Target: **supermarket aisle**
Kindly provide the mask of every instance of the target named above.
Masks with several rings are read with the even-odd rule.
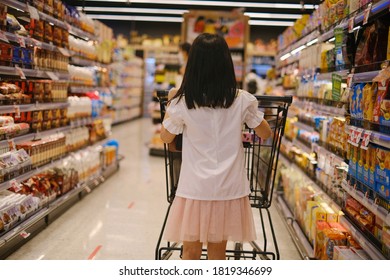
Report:
[[[113,137],[119,141],[121,154],[125,155],[125,159],[121,163],[120,170],[81,201],[76,204],[44,230],[7,259],[53,259],[64,260],[73,259],[77,260],[94,259],[112,260],[127,259],[154,259],[155,247],[167,206],[165,195],[165,175],[163,158],[149,156],[149,152],[147,144],[151,136],[152,128],[150,119],[141,119],[113,128]],[[285,227],[276,211],[272,208],[272,213],[280,251],[281,259],[301,259]],[[260,225],[260,220],[258,212],[254,212],[256,225]]]

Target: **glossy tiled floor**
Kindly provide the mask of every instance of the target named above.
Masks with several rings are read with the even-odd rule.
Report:
[[[151,119],[141,119],[114,127],[112,136],[120,142],[120,153],[125,156],[119,171],[56,220],[48,227],[28,242],[7,259],[20,259],[32,260],[37,259],[72,260],[99,259],[106,260],[143,260],[154,259],[156,243],[159,235],[166,209],[168,205],[165,198],[165,175],[163,158],[149,156],[148,144],[152,131]],[[277,211],[271,209],[279,247],[281,259],[301,259]],[[258,212],[254,211],[256,225],[260,225],[260,220]],[[179,257],[174,255],[171,259],[176,259]],[[260,240],[262,235],[258,234]]]

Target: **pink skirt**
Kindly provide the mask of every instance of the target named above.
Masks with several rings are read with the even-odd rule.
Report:
[[[237,199],[220,201],[213,201],[193,200],[176,196],[172,204],[167,223],[164,235],[164,240],[175,242],[190,241],[188,242],[198,241],[205,243],[210,242],[217,243],[225,240],[239,242],[253,241],[257,239],[249,197],[245,197]]]

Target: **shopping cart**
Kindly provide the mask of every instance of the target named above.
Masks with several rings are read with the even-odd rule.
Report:
[[[292,96],[257,96],[259,110],[264,111],[264,117],[268,122],[273,132],[272,137],[264,141],[256,136],[253,130],[245,126],[243,128],[243,145],[245,153],[245,161],[247,176],[250,182],[250,200],[252,208],[258,209],[260,217],[262,236],[262,246],[253,241],[248,244],[249,249],[245,248],[243,243],[234,243],[233,248],[225,250],[227,259],[280,259],[280,254],[269,208],[271,206],[280,148],[281,142],[283,135],[289,106],[292,102]],[[167,242],[162,246],[162,239],[170,209],[175,195],[180,171],[181,157],[181,153],[177,146],[180,146],[180,138],[177,138],[175,144],[164,144],[166,181],[166,188],[167,200],[169,204],[157,244],[155,252],[155,260],[170,259],[174,252],[178,252],[180,257],[182,253],[182,244],[175,242]],[[158,91],[157,94],[159,99],[161,112],[161,119],[163,119],[167,102],[167,91]],[[207,258],[207,254],[206,249],[203,249],[202,258]],[[269,240],[267,225],[271,234],[271,246]]]

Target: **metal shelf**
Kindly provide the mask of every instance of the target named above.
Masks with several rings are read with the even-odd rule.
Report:
[[[277,195],[277,208],[281,215],[286,219],[283,219],[288,230],[292,238],[294,243],[303,259],[310,259],[314,258],[314,249],[308,241],[306,237],[301,228],[300,228],[282,195]]]
[[[357,229],[354,225],[349,222],[345,217],[341,215],[340,218],[340,223],[351,233],[354,238],[361,246],[367,253],[372,259],[386,259],[380,251],[361,233]],[[317,190],[330,205],[334,209],[340,211],[341,207],[337,204],[323,191],[321,187],[320,187],[309,177],[306,174],[302,169],[293,162],[291,162],[282,155],[279,157],[284,161],[289,163],[288,166],[294,166],[295,169],[304,176],[305,176],[308,181],[312,182],[313,188]]]
[[[12,105],[8,105],[0,106],[0,114],[4,114],[13,113],[18,109],[22,112],[36,111],[43,110],[47,110],[58,109],[67,108],[69,105],[69,103],[37,103],[35,104],[30,104]]]
[[[0,146],[7,145],[9,140],[13,140],[16,144],[28,141],[32,141],[32,140],[41,138],[49,136],[55,134],[60,133],[64,133],[70,130],[71,130],[71,126],[64,126],[66,127],[61,127],[44,131],[43,131],[32,133],[27,134],[12,138],[5,140],[0,141]]]
[[[59,214],[50,216],[53,212],[60,211],[63,207],[61,214],[73,205],[68,205],[73,201],[79,197],[81,193],[90,193],[91,190],[104,182],[106,178],[110,177],[113,174],[119,169],[119,164],[116,162],[104,170],[103,169],[101,175],[96,175],[90,178],[85,183],[80,183],[78,187],[76,187],[70,191],[49,204],[48,206],[40,210],[11,230],[5,234],[0,239],[0,248],[1,256],[9,255],[10,251],[5,251],[12,249],[12,245],[16,247],[23,243],[25,243],[27,240],[19,236],[24,232],[30,232],[31,229],[37,234],[38,230],[33,228],[34,225],[40,222],[46,226],[39,228],[41,230],[49,225]],[[11,248],[6,248],[7,246]]]
[[[341,224],[350,232],[352,236],[359,244],[370,257],[375,260],[386,260],[385,256],[374,246],[372,245],[370,241],[368,241],[364,235],[358,230],[355,227],[346,217],[342,216],[340,216],[340,224]]]
[[[65,72],[57,72],[49,70],[46,70],[48,71],[32,69],[20,68],[26,77],[35,78],[52,79],[52,77],[47,73],[53,74],[60,80],[69,80],[69,73]],[[0,66],[0,75],[15,76],[21,77],[19,76],[21,75],[17,72],[16,68],[7,66]]]
[[[386,148],[390,149],[390,135],[381,134],[381,133],[373,131],[370,138],[370,142]]]
[[[390,212],[388,212],[383,208],[377,205],[373,200],[368,198],[362,193],[356,190],[351,186],[350,186],[346,180],[343,180],[341,187],[352,197],[356,200],[358,201],[369,210],[376,216],[377,216],[382,220],[389,226],[390,226]]]
[[[355,83],[370,82],[378,75],[380,71],[378,70],[379,71],[375,71],[360,73],[354,74],[352,82]]]

